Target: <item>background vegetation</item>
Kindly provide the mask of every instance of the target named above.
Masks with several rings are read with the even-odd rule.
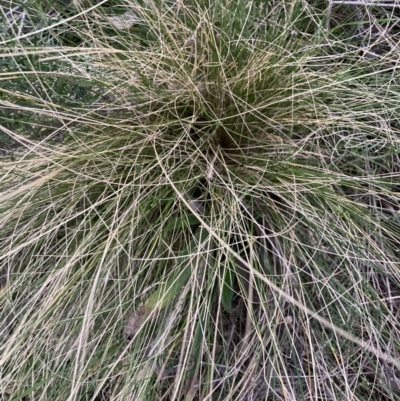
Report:
[[[399,243],[400,225],[400,141],[399,4],[382,0],[377,7],[365,2],[245,0],[101,0],[0,1],[0,339],[0,400],[400,400],[399,339],[400,289]]]

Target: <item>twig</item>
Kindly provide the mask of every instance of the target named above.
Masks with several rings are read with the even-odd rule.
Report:
[[[245,335],[243,341],[242,352],[248,352],[247,347],[248,347],[251,333],[252,323],[253,306],[254,290],[253,286],[254,284],[254,276],[250,270],[249,275],[248,283],[247,310],[246,322]],[[250,249],[250,260],[249,262],[252,267],[254,263],[253,247],[254,241],[251,242]]]
[[[333,4],[331,0],[329,0],[329,4],[328,5],[326,21],[325,30],[328,32],[330,28],[330,23],[332,11],[332,6]]]
[[[213,177],[214,173],[214,167],[217,156],[217,152],[215,152],[212,160],[209,167],[206,178],[209,181],[211,181]]]
[[[398,2],[397,4],[387,3],[370,2],[366,2],[354,0],[334,0],[330,3],[332,4],[341,5],[349,5],[368,6],[385,7],[389,8],[391,7],[396,8],[400,8],[400,4]]]
[[[6,13],[4,14],[7,18],[9,14],[10,16],[14,11],[18,11],[18,10],[20,7],[21,6],[17,6],[11,9]]]

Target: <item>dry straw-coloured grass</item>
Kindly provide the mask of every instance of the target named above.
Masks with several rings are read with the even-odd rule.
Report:
[[[0,398],[18,400],[389,400],[400,398],[399,325],[400,274],[399,263],[399,155],[400,139],[398,13],[397,8],[328,4],[324,1],[146,1],[120,0],[61,2],[30,2],[1,9],[5,29],[1,32],[0,97],[0,285]]]

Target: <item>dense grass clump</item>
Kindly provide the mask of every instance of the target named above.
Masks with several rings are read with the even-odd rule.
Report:
[[[31,2],[2,10],[5,29],[1,32],[0,97],[0,397],[20,400],[399,400],[400,228],[400,108],[399,35],[394,8],[335,6],[327,10],[323,1],[160,1],[108,0]]]

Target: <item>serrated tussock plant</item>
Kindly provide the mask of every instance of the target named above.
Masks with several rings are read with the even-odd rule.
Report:
[[[400,143],[398,45],[383,48],[384,35],[369,38],[373,54],[362,54],[355,36],[344,23],[329,30],[319,2],[207,1],[168,2],[150,0],[142,3],[131,1],[74,1],[69,5],[32,2],[14,12],[26,13],[19,30],[10,21],[10,13],[3,13],[7,26],[1,43],[0,88],[1,157],[0,164],[0,314],[0,395],[14,399],[55,400],[190,400],[337,400],[392,399],[399,394],[398,327],[400,285],[399,254],[399,147]],[[380,23],[391,21],[389,13]]]

